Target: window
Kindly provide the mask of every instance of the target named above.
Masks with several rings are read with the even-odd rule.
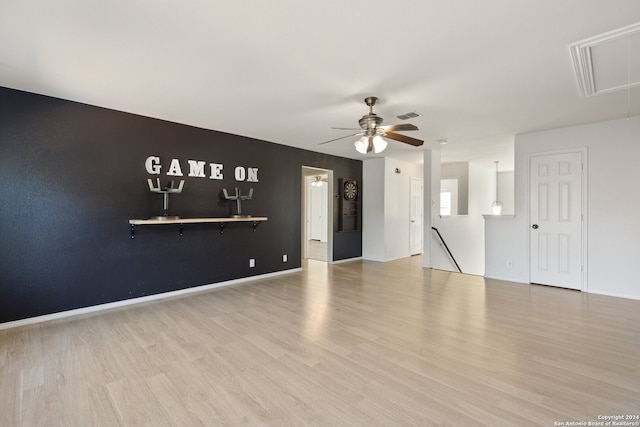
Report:
[[[440,215],[443,216],[450,216],[451,214],[451,192],[449,191],[441,191],[440,196]]]
[[[449,179],[441,179],[440,202],[440,216],[448,216],[459,215],[458,208],[458,178],[451,178]]]

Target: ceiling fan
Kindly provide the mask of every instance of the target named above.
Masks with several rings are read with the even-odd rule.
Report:
[[[373,106],[377,103],[378,98],[372,96],[365,98],[364,102],[369,108],[369,114],[364,115],[359,121],[361,129],[353,128],[340,128],[334,127],[331,129],[346,130],[358,130],[359,132],[344,136],[320,143],[320,145],[346,138],[356,136],[363,136],[355,142],[356,150],[365,155],[373,150],[376,154],[386,149],[387,143],[382,137],[388,138],[414,146],[421,146],[424,141],[396,133],[398,131],[414,131],[419,129],[415,125],[409,124],[402,124],[382,126],[383,119],[373,112]]]

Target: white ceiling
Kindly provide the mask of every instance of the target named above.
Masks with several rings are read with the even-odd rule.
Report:
[[[349,133],[332,127],[357,127],[357,120],[368,111],[362,99],[373,94],[381,99],[374,111],[385,119],[385,124],[400,123],[394,116],[414,110],[424,115],[410,121],[421,129],[406,135],[426,140],[424,148],[441,149],[443,161],[478,160],[493,168],[493,160],[500,160],[507,169],[512,163],[514,134],[623,117],[640,114],[640,88],[632,88],[630,109],[626,90],[583,99],[579,95],[569,47],[574,42],[640,21],[640,1],[634,0],[327,0],[314,2],[295,0],[258,1],[174,0],[1,0],[0,5],[0,86],[4,86],[356,159],[367,158],[355,152],[351,138],[324,145],[317,144]],[[391,141],[385,155],[405,160],[421,157],[421,149]],[[436,140],[447,139],[449,143],[442,147]]]

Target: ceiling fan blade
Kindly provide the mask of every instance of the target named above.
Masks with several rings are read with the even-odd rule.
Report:
[[[399,124],[382,126],[381,128],[386,131],[412,131],[419,130],[417,126],[410,124],[406,123],[408,124]]]
[[[337,127],[333,127],[330,129],[341,130],[356,130],[360,131],[362,129],[360,128],[351,128]]]
[[[344,136],[330,140],[323,142],[322,142],[317,145],[321,145],[325,144],[339,140],[355,136],[363,135],[365,133],[361,132],[359,133],[357,133]]]
[[[392,132],[387,131],[383,136],[394,140],[409,144],[415,146],[419,146],[423,145],[424,141],[414,138]]]

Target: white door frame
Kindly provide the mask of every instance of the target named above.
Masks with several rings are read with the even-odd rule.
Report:
[[[328,190],[327,175],[324,173],[315,176],[322,178],[321,186],[312,186],[315,179],[313,176],[307,176],[305,183],[308,197],[306,201],[307,211],[307,240],[313,239],[326,243],[328,238],[327,208],[328,196]]]
[[[527,182],[527,195],[526,199],[527,209],[527,230],[526,234],[527,248],[528,280],[531,284],[531,241],[530,237],[531,217],[531,161],[533,157],[574,153],[581,153],[582,157],[582,192],[581,196],[582,221],[582,280],[581,291],[587,293],[588,289],[588,213],[588,147],[575,147],[577,148],[530,153],[527,159],[527,172],[526,176]]]
[[[303,259],[307,258],[307,246],[306,241],[308,237],[307,216],[307,202],[308,198],[307,185],[307,176],[327,175],[328,179],[327,198],[327,212],[326,216],[327,226],[327,253],[326,255],[327,263],[333,263],[333,245],[334,217],[333,213],[334,209],[334,199],[332,196],[334,192],[333,177],[333,170],[313,167],[303,165],[301,169],[301,247],[301,256]]]
[[[424,220],[424,182],[423,178],[414,177],[410,177],[410,213],[409,240],[410,244],[409,253],[412,257],[412,255],[422,254],[424,246],[423,237],[424,232],[423,228]],[[419,248],[414,249],[411,245],[414,237],[414,226],[419,225]],[[419,224],[416,223],[413,215],[415,207],[421,211],[419,217]],[[414,194],[414,183],[419,183],[420,185],[421,191]],[[415,196],[418,196],[420,204],[414,205]]]

